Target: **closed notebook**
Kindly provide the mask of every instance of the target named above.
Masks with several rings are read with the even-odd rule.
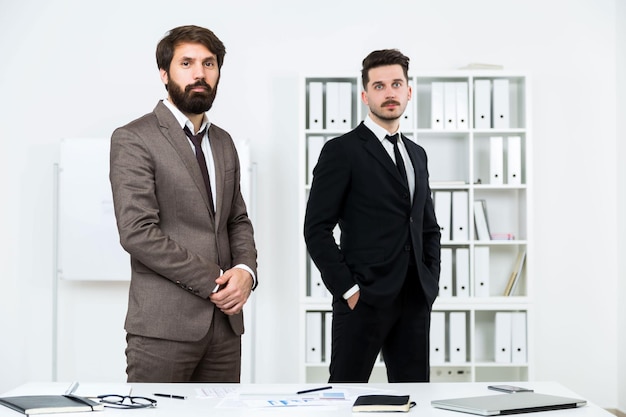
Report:
[[[415,405],[415,402],[410,402],[409,395],[361,395],[356,400],[352,408],[352,412],[383,412],[387,411],[408,412],[411,407]]]
[[[95,411],[104,410],[104,405],[83,397],[68,395],[27,395],[29,396],[0,397],[0,404],[27,415],[76,412]]]

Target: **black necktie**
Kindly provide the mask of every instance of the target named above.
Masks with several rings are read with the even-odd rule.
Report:
[[[185,132],[194,145],[195,149],[196,158],[200,168],[203,178],[208,196],[211,212],[214,212],[214,206],[209,177],[205,156],[202,150],[201,145],[206,129],[204,129],[196,135],[193,135],[187,126],[183,127]]]
[[[403,159],[400,153],[398,145],[398,136],[397,132],[396,134],[391,136],[387,135],[386,138],[388,140],[393,144],[394,148],[394,153],[396,161],[396,165],[401,176],[406,183],[407,181],[407,175],[406,170]]]

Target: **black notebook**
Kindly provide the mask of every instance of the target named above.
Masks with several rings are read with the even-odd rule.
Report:
[[[104,405],[86,398],[72,395],[27,395],[29,396],[0,397],[0,404],[27,415],[56,413],[79,412],[104,410]]]
[[[389,411],[408,412],[411,407],[415,405],[415,403],[410,401],[409,395],[361,395],[356,400],[352,408],[352,412],[384,412]]]

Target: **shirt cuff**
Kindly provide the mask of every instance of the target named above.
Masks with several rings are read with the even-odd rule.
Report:
[[[359,284],[356,284],[343,294],[343,298],[347,300],[348,299],[353,295],[360,290],[360,287],[357,285]]]
[[[234,268],[237,268],[242,269],[250,273],[252,277],[253,281],[253,288],[255,287],[257,283],[256,281],[256,277],[254,273],[251,268],[244,264],[239,264],[234,266]]]

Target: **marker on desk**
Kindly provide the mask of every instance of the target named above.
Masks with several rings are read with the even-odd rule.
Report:
[[[332,386],[327,386],[323,387],[315,388],[299,391],[295,394],[303,394],[308,393],[325,390],[330,389],[332,389]]]
[[[157,393],[156,393],[152,395],[154,395],[159,397],[163,397],[168,398],[185,400],[187,397],[185,396],[169,394]]]

